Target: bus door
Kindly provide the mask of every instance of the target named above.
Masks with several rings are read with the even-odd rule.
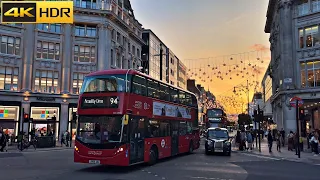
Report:
[[[171,155],[173,156],[178,154],[179,152],[179,122],[177,121],[172,121],[171,124]]]
[[[145,161],[144,160],[144,147],[145,123],[146,119],[142,117],[134,116],[132,116],[130,120],[129,128],[130,136],[130,164],[141,162]]]

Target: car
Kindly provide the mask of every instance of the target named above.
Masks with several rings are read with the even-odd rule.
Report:
[[[232,155],[231,154],[231,139],[229,136],[228,130],[225,128],[208,128],[207,130],[205,144],[205,152],[207,155],[211,153],[222,153],[228,156]]]

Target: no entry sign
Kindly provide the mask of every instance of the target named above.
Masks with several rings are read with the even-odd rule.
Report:
[[[304,103],[302,99],[296,96],[290,99],[290,104],[292,107],[296,107],[296,101],[298,101],[298,105],[299,107],[303,105],[303,103]]]

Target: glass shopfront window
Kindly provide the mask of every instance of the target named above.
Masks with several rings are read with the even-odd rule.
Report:
[[[316,60],[315,61],[303,62],[300,63],[301,79],[301,85],[303,88],[307,86],[308,87],[319,87],[320,85],[320,61]],[[305,76],[306,75],[308,76]]]
[[[77,112],[77,108],[69,108],[69,120],[68,131],[72,133],[72,137],[73,141],[75,138],[77,127],[77,122],[72,122],[72,118],[73,118],[72,114],[73,112]]]
[[[15,137],[18,133],[19,127],[18,128],[19,112],[19,106],[0,106],[0,128],[2,128],[4,132],[10,136],[11,137]],[[10,137],[9,141],[12,139]]]
[[[31,113],[30,117],[33,118],[33,123],[30,127],[30,131],[33,127],[35,130],[36,137],[37,136],[48,136],[53,135],[57,138],[59,134],[59,108],[57,107],[31,107]],[[56,117],[56,121],[52,121],[51,119],[52,117]]]

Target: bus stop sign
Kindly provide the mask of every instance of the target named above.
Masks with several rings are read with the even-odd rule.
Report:
[[[296,96],[290,99],[290,104],[292,107],[296,107],[296,101],[298,101],[298,105],[299,107],[303,105],[303,103],[304,103],[302,99]]]

